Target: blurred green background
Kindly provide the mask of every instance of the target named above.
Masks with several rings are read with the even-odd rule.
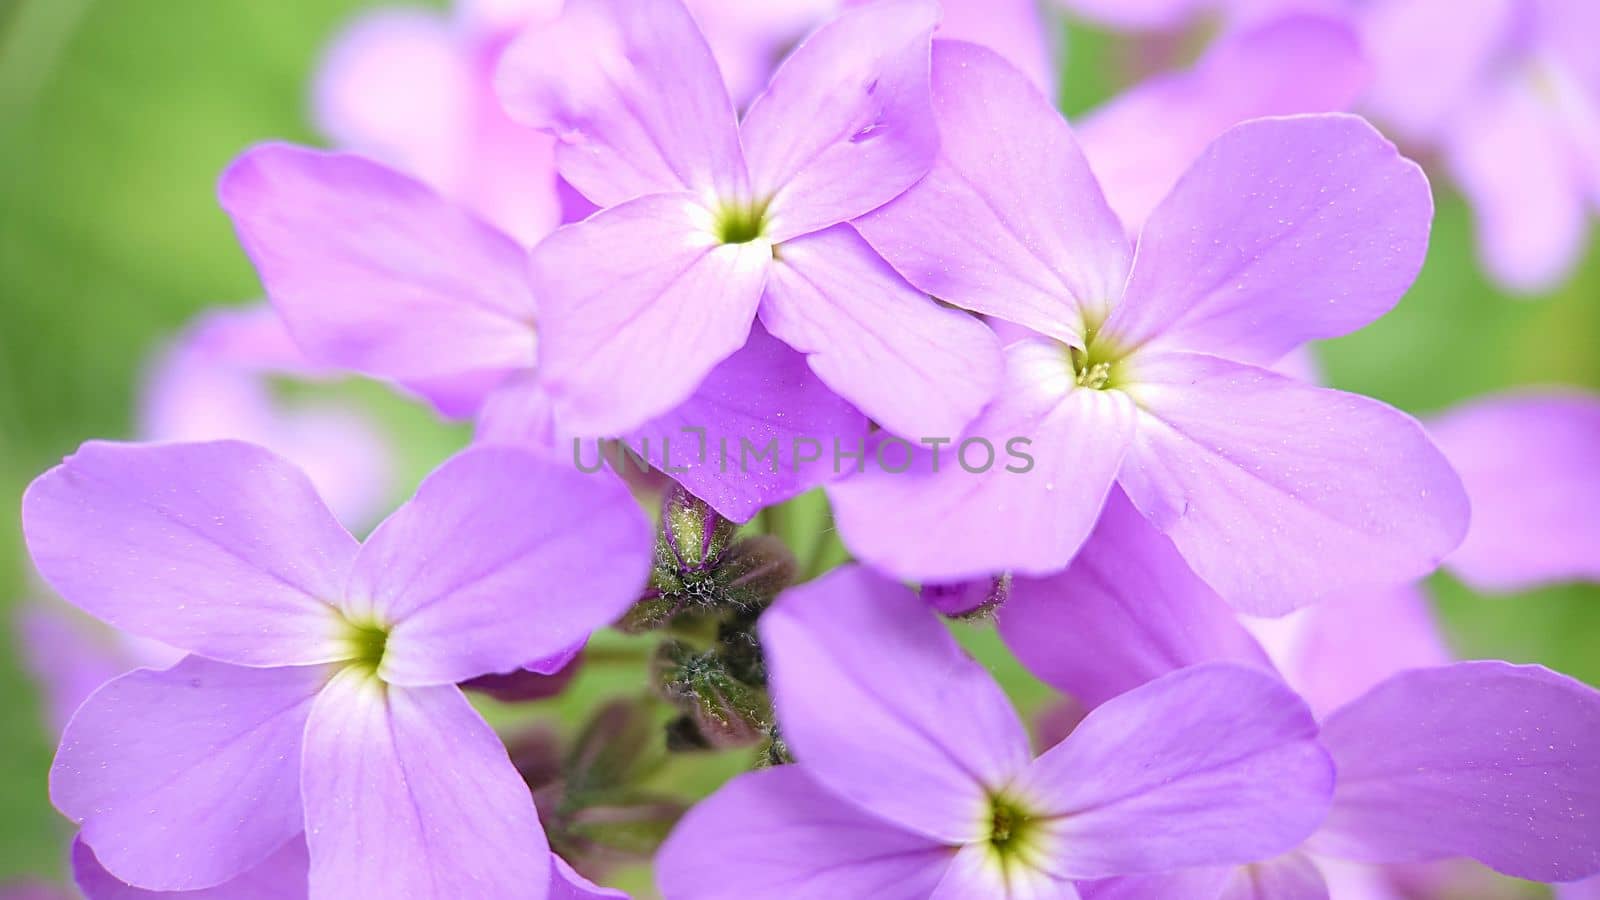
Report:
[[[0,636],[11,637],[10,610],[30,591],[15,512],[26,482],[89,437],[129,437],[139,371],[148,353],[202,307],[250,300],[260,289],[213,198],[215,175],[243,147],[268,137],[315,142],[306,120],[307,87],[322,45],[364,3],[359,0],[158,0],[0,0],[0,494],[7,510],[0,522]],[[1322,357],[1334,383],[1425,415],[1484,392],[1532,382],[1600,387],[1600,253],[1591,253],[1578,277],[1549,297],[1513,300],[1487,286],[1473,259],[1468,215],[1460,200],[1442,186],[1432,249],[1423,276],[1400,308],[1375,326],[1325,347]],[[1443,575],[1433,585],[1460,653],[1540,662],[1600,684],[1600,589],[1566,586],[1515,597],[1478,598]],[[52,876],[60,871],[66,830],[49,807],[43,784],[52,749],[15,651],[0,655],[0,882],[23,875]],[[464,436],[370,384],[342,389],[372,406],[398,440],[406,463],[402,491]],[[1082,111],[1110,94],[1121,81],[1129,48],[1121,41],[1085,30],[1063,28],[1070,51],[1063,75],[1067,111]],[[1020,694],[1038,700],[1013,664],[985,652]]]

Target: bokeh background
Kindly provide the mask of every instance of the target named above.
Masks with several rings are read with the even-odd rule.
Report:
[[[375,4],[351,0],[0,0],[0,499],[0,736],[0,883],[23,876],[56,877],[62,868],[66,828],[48,805],[44,781],[52,750],[11,620],[19,603],[33,591],[17,525],[18,498],[30,479],[88,438],[131,437],[140,375],[149,355],[200,309],[256,299],[260,288],[214,199],[214,179],[227,162],[249,144],[272,137],[317,143],[307,119],[307,89],[323,46],[352,15]],[[1435,183],[1439,209],[1429,259],[1418,283],[1394,313],[1357,335],[1320,347],[1321,360],[1332,383],[1425,415],[1485,392],[1531,383],[1600,387],[1600,247],[1560,291],[1534,298],[1510,298],[1489,286],[1473,257],[1469,212],[1447,186]],[[1444,575],[1430,583],[1457,651],[1464,656],[1539,662],[1600,685],[1600,587],[1563,586],[1515,596],[1479,598]],[[432,465],[465,440],[466,433],[375,385],[351,383],[333,389],[371,408],[402,455],[397,500]],[[1129,82],[1140,54],[1124,40],[1063,22],[1063,103],[1069,115],[1089,108]],[[969,638],[1026,703],[1043,698],[980,632]]]

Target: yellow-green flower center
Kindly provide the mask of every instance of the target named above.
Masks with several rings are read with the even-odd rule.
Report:
[[[1121,387],[1126,381],[1122,363],[1126,355],[1115,343],[1100,336],[1093,327],[1085,329],[1085,350],[1074,347],[1067,348],[1068,363],[1073,373],[1076,385],[1087,389],[1104,390]]]
[[[1046,849],[1045,820],[1016,798],[1002,793],[990,795],[984,820],[985,843],[992,863],[1007,882],[1025,880],[1030,872],[1037,872],[1042,866]]]
[[[382,664],[386,652],[390,629],[375,622],[348,622],[345,638],[349,651],[349,660],[351,665],[375,674]]]
[[[721,206],[716,213],[714,231],[717,240],[723,244],[740,244],[749,243],[764,236],[767,224],[766,214],[769,201],[728,204]]]

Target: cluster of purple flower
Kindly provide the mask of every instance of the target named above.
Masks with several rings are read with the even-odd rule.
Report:
[[[329,56],[317,114],[342,152],[265,144],[225,172],[219,192],[273,307],[201,323],[152,380],[143,444],[89,443],[27,490],[22,523],[37,571],[69,603],[141,641],[141,667],[108,681],[60,666],[62,742],[49,781],[54,804],[79,827],[73,870],[88,898],[524,900],[621,896],[587,881],[580,791],[548,804],[533,751],[491,729],[461,688],[512,696],[558,692],[591,634],[611,626],[659,637],[651,676],[674,716],[652,740],[677,749],[759,746],[762,761],[686,811],[651,805],[671,835],[646,847],[666,898],[1209,900],[1432,897],[1461,872],[1575,883],[1600,873],[1600,693],[1543,667],[1449,659],[1416,582],[1443,565],[1487,591],[1600,574],[1600,401],[1553,393],[1487,399],[1425,426],[1386,404],[1319,386],[1300,348],[1362,328],[1396,305],[1422,267],[1433,212],[1428,180],[1356,107],[1416,147],[1434,147],[1477,206],[1487,264],[1514,287],[1547,284],[1569,267],[1600,188],[1600,3],[1441,0],[1073,0],[1076,11],[1130,28],[1170,28],[1204,11],[1225,25],[1195,67],[1146,81],[1070,128],[1051,102],[1051,41],[1032,0],[645,0],[474,1],[451,18],[383,13],[354,28]],[[340,523],[367,520],[388,466],[366,423],[339,410],[274,408],[263,375],[354,372],[387,381],[476,426],[474,444],[444,462],[362,542]],[[992,617],[1017,660],[1070,699],[1036,743],[991,675],[959,647],[939,615]],[[820,487],[850,562],[801,566],[780,539],[738,525]],[[1027,447],[1028,468],[954,465],[937,452],[977,438]],[[855,470],[808,451],[832,442],[906,461]],[[703,453],[706,442],[772,448],[769,466],[729,465]],[[600,440],[635,451],[602,471],[573,459],[575,445]],[[622,745],[621,712],[592,740]]]

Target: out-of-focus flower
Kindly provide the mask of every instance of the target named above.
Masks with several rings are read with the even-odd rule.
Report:
[[[1407,146],[1436,154],[1473,205],[1483,262],[1492,278],[1510,289],[1534,293],[1552,288],[1571,272],[1586,247],[1590,220],[1600,208],[1600,67],[1593,52],[1594,35],[1600,34],[1600,6],[1587,0],[1167,0],[1059,0],[1079,14],[1116,28],[1172,30],[1209,15],[1224,20],[1227,33],[1284,13],[1313,11],[1347,18],[1360,32],[1363,55],[1372,63],[1373,79],[1358,105]],[[1321,79],[1296,76],[1293,80],[1310,86]]]
[[[1247,25],[1287,11],[1305,11],[1326,12],[1344,9],[1351,0],[1051,0],[1058,6],[1078,16],[1115,29],[1140,31],[1171,30],[1205,19],[1221,20],[1225,25]]]
[[[1566,580],[1600,581],[1600,398],[1582,393],[1547,389],[1499,395],[1476,399],[1429,421],[1427,428],[1463,479],[1474,510],[1466,540],[1445,562],[1450,570],[1477,591],[1492,592],[1512,591]]]
[[[136,667],[167,668],[180,660],[184,653],[163,643],[115,631],[78,612],[55,598],[25,601],[16,617],[21,652],[33,681],[43,690],[51,736],[58,736],[83,701],[104,683]]]
[[[1159,202],[1212,141],[1230,127],[1248,119],[1278,115],[1348,110],[1369,82],[1369,71],[1354,27],[1340,18],[1314,15],[1288,15],[1228,33],[1213,44],[1191,70],[1160,75],[1135,86],[1075,122],[1077,136],[1106,198],[1131,235],[1136,235]]]
[[[492,75],[500,53],[521,28],[559,15],[561,0],[513,0],[509,2],[461,1],[452,14],[398,7],[364,14],[330,46],[318,75],[314,95],[314,114],[320,128],[339,146],[368,155],[418,177],[445,194],[464,203],[524,244],[533,245],[564,219],[563,194],[555,169],[552,138],[511,121],[494,95]]]
[[[478,415],[482,440],[515,444],[592,471],[600,467],[596,437],[620,437],[659,470],[668,473],[731,518],[744,521],[762,506],[796,495],[832,475],[820,452],[809,461],[796,458],[797,437],[833,436],[853,442],[865,434],[866,420],[813,376],[802,357],[757,328],[743,348],[716,367],[685,404],[625,434],[584,434],[555,421],[552,405],[561,388],[548,382],[544,370],[548,298],[536,295],[528,279],[526,254],[513,240],[414,180],[360,157],[269,144],[247,153],[225,173],[220,193],[274,305],[312,358],[397,383],[427,398],[446,415]]]
[[[858,221],[863,235],[915,285],[946,301],[1027,326],[1039,335],[1010,344],[1003,389],[961,440],[1025,446],[1029,461],[974,473],[950,460],[895,474],[875,470],[828,485],[844,543],[861,558],[901,578],[945,581],[1007,571],[1041,576],[1064,568],[1090,533],[1114,484],[1177,546],[1192,569],[1246,613],[1277,614],[1356,584],[1397,582],[1427,574],[1462,538],[1469,514],[1460,481],[1414,419],[1368,398],[1312,387],[1264,369],[1307,341],[1355,331],[1391,309],[1422,264],[1432,207],[1422,172],[1358,117],[1334,114],[1255,120],[1235,127],[1213,142],[1150,216],[1134,253],[1062,118],[1015,70],[981,47],[942,41],[935,46],[934,83],[944,149],[930,174],[904,195]]]
[[[202,441],[234,439],[265,446],[304,469],[339,520],[356,529],[370,524],[390,489],[393,476],[393,454],[373,422],[353,407],[326,401],[283,402],[275,396],[272,381],[278,377],[317,381],[338,375],[306,358],[270,307],[264,305],[241,309],[214,310],[201,315],[154,360],[141,393],[139,437],[151,441]]]
[[[979,320],[934,302],[899,278],[847,223],[900,194],[927,171],[938,145],[928,91],[929,42],[938,10],[930,0],[884,0],[852,9],[812,34],[779,68],[770,85],[740,122],[705,40],[680,0],[572,0],[556,23],[525,32],[503,57],[499,78],[502,98],[513,115],[558,137],[557,166],[567,180],[604,209],[587,220],[559,229],[533,251],[533,287],[541,302],[541,365],[559,423],[590,435],[623,432],[682,403],[718,363],[744,346],[757,313],[769,333],[803,353],[819,379],[883,427],[903,435],[954,434],[992,397],[1000,372],[998,341]]]
[[[897,898],[1071,896],[1071,880],[1270,857],[1298,843],[1323,816],[1332,772],[1306,707],[1272,676],[1237,665],[1211,665],[1175,673],[1105,704],[1087,717],[1065,741],[1034,759],[1021,721],[986,671],[962,652],[933,613],[907,589],[853,566],[786,593],[760,623],[780,724],[798,763],[742,775],[690,812],[662,850],[657,869],[664,894],[685,900],[769,896],[812,899],[876,896],[891,884]]]
[[[590,478],[507,448],[472,448],[443,465],[361,545],[336,522],[302,472],[265,450],[233,441],[208,444],[125,445],[92,443],[33,483],[24,498],[24,529],[35,565],[60,596],[111,624],[194,653],[166,671],[136,670],[97,690],[68,725],[51,776],[52,800],[74,821],[101,864],[124,882],[155,891],[211,888],[248,873],[305,831],[310,843],[310,897],[403,896],[417,883],[433,884],[438,896],[502,898],[548,882],[551,865],[531,798],[500,742],[454,684],[559,652],[627,609],[649,569],[649,530],[621,483]],[[173,846],[205,849],[174,855]]]
[[[1365,46],[1377,69],[1374,87],[1363,105],[1401,139],[1438,150],[1454,179],[1473,204],[1482,258],[1490,274],[1509,288],[1538,292],[1556,286],[1571,270],[1586,248],[1591,216],[1600,209],[1600,67],[1594,52],[1595,35],[1600,35],[1600,5],[1586,0],[1479,0],[1470,4],[1445,0],[1377,0],[1359,8]]]

